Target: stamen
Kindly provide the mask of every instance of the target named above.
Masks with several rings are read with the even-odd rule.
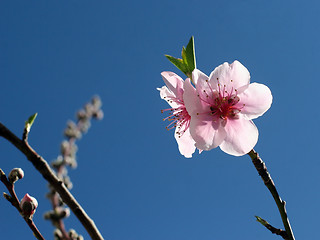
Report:
[[[173,97],[169,97],[172,99],[173,102],[182,105],[176,108],[165,109],[161,110],[162,113],[166,111],[170,111],[171,113],[169,116],[163,119],[164,121],[167,120],[171,122],[166,126],[167,131],[168,130],[172,130],[170,129],[176,128],[176,132],[179,136],[180,138],[189,127],[191,118],[186,109],[182,100]]]
[[[226,124],[228,118],[235,119],[239,118],[239,114],[244,106],[235,106],[239,103],[240,99],[238,96],[237,90],[232,85],[230,90],[227,89],[227,85],[223,85],[223,87],[219,81],[219,78],[217,78],[218,83],[217,86],[218,90],[213,90],[212,86],[208,80],[206,80],[207,85],[210,90],[210,94],[204,90],[202,91],[206,94],[204,99],[198,94],[199,99],[209,105],[209,111],[201,112],[196,115],[208,114],[212,116],[215,122],[221,120],[221,124]],[[233,83],[232,79],[229,81]]]

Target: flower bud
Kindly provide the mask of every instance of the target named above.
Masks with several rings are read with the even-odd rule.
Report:
[[[20,207],[24,216],[31,216],[35,213],[37,206],[38,208],[38,203],[36,199],[28,194],[27,194],[22,198],[20,203]]]
[[[65,129],[64,134],[67,138],[73,138],[80,139],[82,135],[80,131],[77,127],[75,123],[71,121],[70,120],[67,124],[67,128]]]
[[[13,184],[14,183],[18,180],[24,177],[24,171],[20,168],[14,168],[14,170],[13,168],[9,174],[8,178],[9,182]]]
[[[70,229],[69,232],[69,236],[70,238],[74,238],[78,236],[76,235],[78,235],[74,229]]]
[[[79,240],[83,240],[83,237],[77,233],[74,229],[70,229],[69,232],[69,237],[72,239]]]
[[[82,109],[78,111],[77,114],[77,119],[80,120],[84,120],[88,119],[88,116],[86,112]]]
[[[59,240],[63,239],[63,235],[60,229],[55,229],[54,232],[54,240]]]
[[[97,96],[96,96],[92,98],[91,103],[96,109],[100,109],[102,105],[102,103],[101,99]]]
[[[70,215],[70,209],[68,208],[61,208],[59,214],[61,219],[62,218],[68,218]]]
[[[93,118],[97,119],[98,120],[102,120],[104,116],[104,114],[102,110],[99,110],[93,113]]]

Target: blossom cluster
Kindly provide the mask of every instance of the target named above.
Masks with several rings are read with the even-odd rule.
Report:
[[[166,86],[157,89],[160,91],[160,97],[169,103],[170,108],[161,111],[170,111],[170,115],[163,120],[170,120],[167,130],[175,128],[175,137],[181,154],[190,159],[197,148],[200,152],[204,150],[208,151],[219,146],[222,151],[235,156],[240,156],[248,153],[256,145],[258,138],[258,130],[252,120],[262,115],[270,108],[272,101],[272,95],[270,90],[267,86],[257,83],[250,83],[250,72],[238,61],[234,61],[232,64],[224,63],[213,70],[209,77],[196,68],[192,73],[192,78],[183,79],[173,72],[162,72],[161,74]]]

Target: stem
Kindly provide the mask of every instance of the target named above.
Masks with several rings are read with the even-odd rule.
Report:
[[[27,158],[41,174],[55,189],[59,194],[61,198],[70,208],[79,220],[93,240],[103,240],[102,236],[94,222],[87,214],[81,206],[67,188],[61,180],[57,178],[57,177],[47,162],[38,154],[31,147],[28,143],[20,139],[15,135],[0,122],[0,135],[10,142],[26,156]]]
[[[24,216],[24,219],[30,228],[33,232],[35,236],[38,240],[45,240],[45,239],[41,234],[39,231],[31,218],[25,218]]]
[[[32,217],[24,216],[21,208],[20,207],[20,202],[18,199],[14,189],[14,184],[13,184],[10,182],[8,180],[3,171],[0,168],[0,179],[4,184],[8,190],[10,194],[10,195],[9,199],[7,196],[6,198],[19,212],[34,234],[37,239],[40,240],[45,240],[45,239],[40,232],[34,223],[32,219]]]
[[[287,240],[295,240],[290,224],[286,211],[285,205],[286,203],[280,197],[278,193],[274,183],[267,169],[265,164],[256,151],[252,149],[248,154],[251,158],[254,165],[262,179],[272,195],[276,203],[282,219],[283,224],[285,228],[287,236],[286,238],[282,237]]]
[[[271,231],[271,233],[281,236],[285,239],[289,238],[288,237],[288,236],[285,230],[280,229],[276,228],[271,225],[266,221],[260,217],[256,216],[255,216],[258,222],[260,223],[267,228],[267,229]]]
[[[69,236],[67,231],[66,230],[64,223],[62,219],[57,219],[59,220],[56,220],[54,225],[61,231],[62,235],[62,236],[61,240],[70,240],[71,238]],[[50,197],[51,203],[52,203],[53,211],[59,206],[59,194],[55,191],[51,198]]]

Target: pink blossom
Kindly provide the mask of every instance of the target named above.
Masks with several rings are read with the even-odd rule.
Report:
[[[192,77],[196,84],[196,90],[192,85],[189,79],[185,80],[184,88],[185,92],[184,97],[184,101],[187,111],[191,115],[190,126],[189,126],[191,135],[196,143],[196,147],[202,150],[210,150],[219,146],[226,153],[236,156],[240,156],[246,154],[256,145],[258,138],[258,130],[252,120],[264,114],[270,108],[272,101],[272,97],[271,92],[268,87],[262,84],[254,83],[250,84],[250,75],[247,69],[238,61],[235,61],[231,64],[225,63],[219,66],[208,76],[196,69],[192,72]]]
[[[184,92],[184,82],[182,78],[172,72],[162,72],[161,74],[166,86],[157,89],[160,91],[160,97],[168,102],[170,108],[162,110],[162,112],[166,111],[170,111],[170,115],[164,119],[170,121],[170,124],[166,127],[168,131],[169,130],[175,128],[175,138],[178,144],[179,150],[181,154],[188,158],[192,157],[192,154],[196,151],[195,142],[192,138],[190,134],[189,127],[191,118],[186,109],[183,98]]]
[[[31,216],[35,213],[37,206],[38,208],[38,203],[36,199],[35,198],[31,196],[27,193],[21,200],[20,205],[22,212],[24,216]]]

